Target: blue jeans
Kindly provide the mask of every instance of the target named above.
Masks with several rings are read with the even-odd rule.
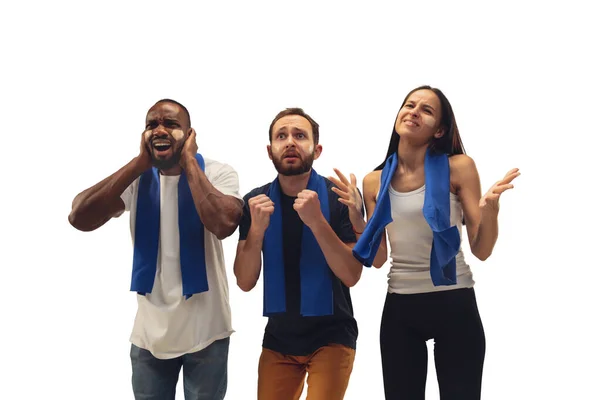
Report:
[[[183,383],[185,400],[223,400],[227,389],[227,367],[229,344],[230,338],[216,341],[203,350],[171,359],[164,360],[156,358],[148,351],[132,344],[130,353],[132,365],[132,383],[135,400],[174,400],[176,388],[180,371],[183,366]]]

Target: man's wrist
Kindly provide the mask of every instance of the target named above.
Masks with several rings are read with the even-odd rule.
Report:
[[[308,227],[315,233],[327,227],[329,227],[329,224],[323,215],[321,214],[319,218]]]
[[[188,170],[194,167],[194,165],[197,165],[197,162],[195,158],[196,157],[186,156],[182,154],[182,160],[181,164],[183,169]]]

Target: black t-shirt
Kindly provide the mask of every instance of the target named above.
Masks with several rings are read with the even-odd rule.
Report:
[[[265,329],[263,347],[286,355],[303,356],[311,354],[321,347],[335,343],[355,349],[358,332],[358,328],[354,316],[349,288],[332,273],[333,303],[333,315],[325,316],[304,317],[300,313],[300,258],[302,231],[304,224],[293,207],[295,198],[281,193],[282,204],[278,205],[282,210],[283,240],[283,252],[286,290],[286,312],[270,316]],[[338,195],[332,191],[333,183],[325,179],[329,195],[330,225],[343,243],[356,243],[356,238],[349,218],[347,206],[338,201]],[[243,215],[239,227],[239,240],[245,240],[251,225],[251,219],[248,200],[260,194],[268,194],[271,183],[250,191],[244,198],[245,202]]]

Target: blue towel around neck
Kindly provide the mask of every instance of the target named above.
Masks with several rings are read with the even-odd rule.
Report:
[[[135,291],[142,295],[152,292],[156,273],[160,227],[160,173],[157,168],[153,167],[140,176],[137,200],[132,281],[130,290]],[[204,236],[204,226],[197,212],[190,188],[183,170],[178,183],[178,216],[180,247],[180,259],[182,283],[182,295],[188,299],[194,294],[208,291],[208,283],[206,271]],[[203,172],[205,168],[204,159],[200,154],[196,154],[196,159]]]
[[[456,261],[455,257],[459,250],[461,242],[458,228],[450,224],[450,172],[448,156],[444,154],[435,154],[428,149],[425,158],[425,197],[423,209],[423,214],[433,233],[433,241],[431,250],[430,271],[432,281],[435,286],[450,285],[456,284]],[[375,210],[364,231],[353,250],[353,254],[364,266],[371,267],[376,254],[385,228],[392,220],[391,204],[388,191],[398,164],[397,152],[387,159],[381,175],[381,183]]]
[[[316,239],[308,226],[303,225],[300,262],[301,298],[300,312],[302,316],[320,316],[333,314],[333,296],[331,271]],[[270,224],[265,233],[263,244],[264,268],[264,291],[263,314],[265,316],[286,312],[285,271],[283,252],[283,228],[281,201],[281,190],[278,177],[272,182],[267,195],[274,202],[275,208],[270,220]],[[328,189],[324,178],[316,173],[313,168],[308,182],[307,189],[317,192],[322,212],[327,221],[330,221]]]

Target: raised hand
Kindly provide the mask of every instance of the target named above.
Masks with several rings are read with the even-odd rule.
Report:
[[[250,209],[251,217],[251,229],[257,229],[255,230],[263,235],[270,223],[270,217],[274,211],[274,204],[269,197],[264,194],[261,194],[248,200],[248,204]]]
[[[349,210],[349,217],[355,231],[362,232],[366,225],[362,213],[363,200],[357,187],[357,180],[355,175],[351,173],[350,176],[350,182],[339,170],[334,167],[334,172],[337,174],[338,178],[328,177],[337,187],[332,188],[333,191],[340,196],[339,201],[347,206]]]
[[[144,171],[152,167],[152,157],[150,151],[150,139],[152,135],[152,130],[145,130],[141,136],[140,148],[140,152],[137,158],[140,165]]]
[[[483,213],[499,213],[499,199],[501,194],[507,190],[513,188],[514,186],[511,182],[520,175],[519,168],[513,168],[506,174],[504,178],[496,182],[482,197],[480,201],[479,206]]]
[[[196,140],[196,131],[192,128],[189,135],[185,141],[182,150],[180,160],[180,167],[185,168],[187,162],[190,161],[195,160],[196,155],[198,151],[198,146]]]

